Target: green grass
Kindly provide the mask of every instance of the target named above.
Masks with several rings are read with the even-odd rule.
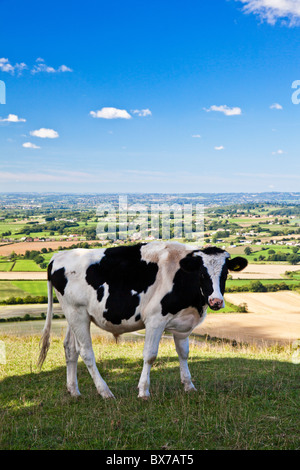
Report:
[[[2,261],[0,263],[0,271],[2,272],[6,272],[10,271],[11,267],[12,269],[13,263],[14,262],[10,262]]]
[[[47,281],[39,280],[29,280],[27,281],[11,281],[12,284],[16,287],[22,290],[25,294],[29,294],[33,296],[47,296]]]
[[[33,280],[29,280],[27,281],[0,281],[0,301],[4,301],[10,297],[25,297],[29,295],[34,296],[47,296],[47,281]]]
[[[151,400],[145,401],[137,399],[137,385],[142,366],[143,341],[116,343],[105,338],[94,339],[94,350],[99,369],[115,395],[117,400],[104,401],[97,393],[91,378],[84,364],[80,360],[78,368],[79,385],[82,395],[78,400],[70,397],[66,391],[66,372],[62,338],[54,337],[47,358],[41,373],[36,368],[39,337],[31,336],[23,337],[1,336],[6,348],[7,365],[0,365],[0,449],[93,449],[122,450],[149,449],[153,450],[242,449],[300,449],[299,427],[300,423],[299,406],[300,376],[300,366],[291,363],[291,350],[282,348],[258,349],[254,347],[233,347],[227,344],[205,343],[201,345],[191,345],[190,368],[198,393],[185,394],[180,383],[178,361],[172,341],[166,340],[161,342],[158,358],[151,371]]]
[[[55,252],[50,252],[52,253],[42,253],[43,259],[44,257],[45,262],[49,263],[51,259]]]
[[[2,301],[9,298],[10,297],[25,297],[26,295],[22,289],[11,282],[9,281],[0,281],[0,301]]]
[[[26,259],[24,260],[17,260],[14,266],[13,271],[26,272],[32,272],[39,271],[43,271],[40,267],[40,266],[36,264],[34,260]]]
[[[245,245],[250,247],[253,252],[249,255],[245,255],[244,251],[246,246],[240,246],[232,248],[228,248],[228,251],[231,253],[232,257],[240,255],[246,258],[250,264],[257,263],[262,264],[260,263],[275,264],[289,264],[288,261],[267,261],[268,256],[272,256],[267,252],[270,250],[274,250],[277,255],[280,252],[284,254],[293,254],[291,247],[284,246],[278,245],[259,245],[261,246],[253,245],[255,246],[249,245]],[[258,259],[261,254],[265,259],[261,261]],[[254,260],[255,257],[257,261]]]
[[[269,285],[285,283],[286,284],[290,287],[294,286],[299,284],[299,277],[298,280],[295,276],[295,279],[289,279],[285,278],[279,279],[259,279],[259,283],[260,282],[264,285]],[[235,280],[228,279],[226,282],[226,288],[234,287],[239,286],[248,286],[252,283],[258,281],[255,279],[233,279]]]

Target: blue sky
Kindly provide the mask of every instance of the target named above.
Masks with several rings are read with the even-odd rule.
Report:
[[[133,192],[227,192],[300,191],[299,133],[300,125],[300,105],[292,103],[292,83],[300,78],[300,0],[261,0],[169,1],[92,1],[78,2],[1,0],[0,5],[1,16],[0,45],[0,79],[6,84],[6,104],[0,104],[0,191]]]

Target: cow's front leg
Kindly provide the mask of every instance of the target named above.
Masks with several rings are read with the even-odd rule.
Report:
[[[180,366],[180,371],[181,381],[184,386],[185,392],[196,391],[196,389],[192,382],[190,373],[187,361],[189,353],[189,337],[182,339],[174,334],[173,336],[177,353],[179,358]]]
[[[159,343],[165,327],[165,325],[158,327],[154,327],[150,325],[146,325],[145,343],[143,353],[144,362],[143,367],[138,386],[139,392],[138,397],[141,398],[146,399],[150,397],[150,393],[149,389],[150,385],[150,371],[152,365],[156,359],[158,351]]]

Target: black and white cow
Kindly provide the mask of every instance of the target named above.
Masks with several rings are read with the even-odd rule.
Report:
[[[122,333],[145,329],[144,364],[138,385],[140,398],[146,398],[150,395],[149,391],[151,366],[156,358],[161,337],[164,331],[172,332],[179,358],[181,380],[186,391],[195,390],[188,367],[187,361],[189,350],[189,336],[193,329],[204,320],[208,306],[215,310],[225,306],[223,297],[228,270],[240,271],[246,267],[248,261],[240,256],[230,260],[230,254],[221,249],[213,247],[195,249],[180,243],[159,241],[149,243],[103,249],[77,249],[59,252],[52,257],[48,269],[48,312],[42,338],[39,365],[43,364],[48,350],[52,316],[53,286],[68,323],[68,329],[64,343],[67,369],[67,387],[72,396],[79,396],[77,380],[77,364],[79,353],[85,363],[93,379],[98,392],[105,398],[114,396],[98,371],[93,351],[90,330],[91,321],[101,328],[112,333],[116,337]]]

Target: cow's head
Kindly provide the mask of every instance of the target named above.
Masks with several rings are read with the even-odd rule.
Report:
[[[225,303],[223,298],[228,271],[240,271],[246,267],[248,263],[246,259],[242,257],[236,257],[230,260],[230,254],[222,249],[215,247],[209,247],[201,250],[195,250],[180,261],[180,265],[183,270],[190,273],[193,272],[199,276],[200,280],[200,288],[207,304],[214,310],[218,310],[225,307]]]

